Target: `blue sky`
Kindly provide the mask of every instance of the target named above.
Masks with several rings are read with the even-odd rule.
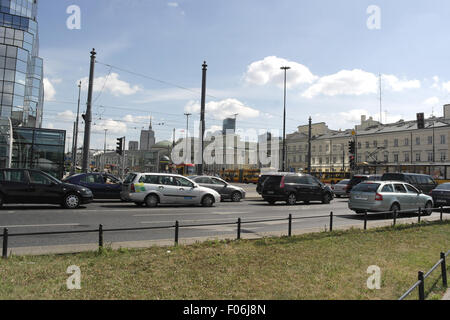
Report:
[[[283,94],[281,65],[293,67],[288,71],[287,132],[295,131],[298,125],[306,124],[310,115],[315,122],[326,121],[331,129],[346,129],[357,125],[362,114],[379,119],[378,76],[382,74],[383,121],[412,120],[417,112],[442,115],[442,105],[450,101],[449,19],[450,3],[446,1],[317,0],[313,1],[287,0],[283,1],[267,0],[127,0],[39,0],[40,53],[45,62],[46,96],[44,126],[65,129],[71,137],[77,98],[77,81],[88,77],[90,49],[94,48],[98,51],[96,70],[96,90],[94,94],[94,133],[91,146],[103,149],[104,129],[108,129],[108,145],[112,148],[117,137],[126,135],[128,140],[138,140],[139,130],[146,125],[152,115],[158,140],[170,139],[172,130],[185,128],[184,111],[195,113],[191,121],[198,119],[201,81],[201,66],[204,60],[208,63],[207,126],[216,130],[224,117],[238,113],[238,126],[242,128],[267,129],[282,129]],[[68,30],[66,8],[75,4],[81,8],[81,30]],[[371,4],[380,8],[380,29],[369,30],[367,9]],[[81,108],[84,112],[87,93],[83,86]],[[149,78],[162,80],[177,86],[160,83]]]

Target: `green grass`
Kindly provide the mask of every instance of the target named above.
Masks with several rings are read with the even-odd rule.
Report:
[[[417,281],[418,270],[428,271],[439,259],[439,252],[450,250],[450,223],[424,223],[420,226],[398,226],[394,228],[383,228],[366,231],[355,230],[310,234],[287,238],[266,238],[258,240],[224,241],[212,241],[195,245],[166,248],[157,247],[141,250],[112,250],[106,249],[96,252],[71,255],[36,256],[13,257],[0,261],[0,299],[223,299],[397,299]],[[446,291],[442,286],[439,267],[426,282],[426,292],[429,299],[438,299]],[[67,290],[66,281],[69,276],[66,271],[70,265],[78,265],[82,270],[81,290]],[[382,281],[380,290],[369,290],[366,285],[369,276],[366,272],[370,264],[381,267]],[[417,291],[413,291],[411,298],[417,299]]]

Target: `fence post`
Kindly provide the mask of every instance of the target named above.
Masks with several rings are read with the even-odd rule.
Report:
[[[175,245],[178,245],[179,241],[179,221],[176,221],[175,226]]]
[[[367,230],[367,218],[368,214],[367,216],[367,210],[365,210],[364,219],[364,230]]]
[[[396,226],[397,214],[397,210],[394,210],[393,217],[393,226],[395,227]]]
[[[99,248],[103,248],[103,226],[101,223],[99,226]]]
[[[441,205],[440,210],[440,220],[442,223],[443,219],[443,208]]]
[[[330,215],[330,232],[334,231],[333,230],[333,212],[331,212]]]
[[[418,212],[418,223],[422,222],[421,221],[421,207],[419,207]]]
[[[289,221],[288,234],[289,237],[293,236],[292,235],[292,214],[289,214],[289,219],[288,217]]]
[[[8,252],[8,228],[4,228],[3,233],[3,246],[2,255],[3,259],[7,259],[8,255],[7,250]]]
[[[423,271],[419,271],[418,274],[418,280],[420,281],[419,286],[419,290],[418,288],[419,294],[419,300],[425,300],[425,293],[424,286],[425,288],[424,281],[424,275]]]
[[[237,240],[240,240],[241,238],[241,218],[238,218],[237,227]]]
[[[442,260],[441,264],[442,276],[443,286],[446,287],[447,287],[447,278],[446,261],[446,257],[444,252],[442,252],[440,253],[440,257]]]

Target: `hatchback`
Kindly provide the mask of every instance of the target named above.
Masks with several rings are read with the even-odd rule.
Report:
[[[243,188],[238,187],[228,183],[220,178],[211,176],[197,176],[192,178],[192,180],[201,186],[212,189],[218,192],[221,196],[221,200],[229,199],[234,202],[239,202],[246,197],[246,193]]]
[[[130,173],[123,182],[122,187],[121,198],[126,201],[133,202],[139,206],[147,205],[147,207],[155,207],[159,204],[192,205],[201,205],[206,207],[210,207],[221,201],[220,195],[214,190],[200,186],[191,180],[180,175],[170,174],[142,173]]]
[[[432,213],[433,205],[433,198],[424,194],[412,185],[397,181],[367,181],[359,184],[352,189],[348,204],[348,208],[359,214],[366,211],[371,212],[382,212],[406,210],[416,210],[423,207],[423,213],[428,215]]]
[[[329,204],[334,197],[334,195],[331,188],[322,183],[313,176],[304,174],[297,174],[279,173],[277,174],[267,175],[265,180],[261,184],[262,192],[261,190],[262,196],[269,204],[273,204],[278,201],[284,201],[289,205],[293,205],[300,201],[307,203],[311,201],[319,201],[325,204]]]
[[[122,189],[122,184],[120,180],[116,177],[110,174],[104,173],[83,173],[81,174],[76,174],[64,179],[63,181],[69,183],[82,186],[90,189],[93,194],[95,199],[120,199],[120,193]]]
[[[69,209],[76,209],[82,204],[90,203],[93,199],[93,193],[87,188],[66,183],[60,181],[46,173],[38,170],[24,169],[0,169],[0,207],[4,204],[58,204]]]

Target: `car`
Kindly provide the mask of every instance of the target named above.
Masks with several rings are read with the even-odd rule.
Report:
[[[80,174],[76,174],[63,179],[64,182],[88,188],[91,190],[94,196],[94,199],[120,199],[120,194],[122,190],[122,182],[116,177],[110,174],[104,173],[82,173]]]
[[[366,212],[389,212],[405,210],[418,210],[418,208],[423,208],[423,214],[430,215],[433,209],[433,199],[428,195],[423,194],[422,192],[412,185],[404,182],[396,181],[364,181],[353,188],[350,194],[348,205],[349,209],[359,214]]]
[[[450,183],[444,183],[440,185],[439,185],[434,189],[431,191],[431,195],[433,199],[434,203],[436,207],[445,206],[449,206],[450,204]]]
[[[331,187],[336,197],[339,198],[344,196],[348,196],[347,189],[349,185],[350,179],[345,179],[343,180],[342,180],[338,183],[331,186],[333,187]]]
[[[0,169],[0,207],[5,204],[58,204],[68,209],[77,209],[80,205],[90,203],[93,199],[92,191],[87,188],[62,182],[48,174],[40,170],[24,169]]]
[[[310,201],[320,201],[325,204],[329,203],[333,200],[334,196],[333,192],[330,187],[320,182],[319,180],[312,176],[307,174],[276,173],[267,175],[261,186],[263,199],[272,205],[279,201],[285,202],[289,205],[295,205],[299,200],[309,204]]]
[[[381,180],[385,181],[387,180],[391,180],[406,182],[414,186],[420,190],[427,195],[431,195],[431,191],[436,188],[438,184],[436,182],[430,175],[423,174],[405,173],[386,173],[382,175]]]
[[[244,189],[230,184],[222,179],[217,177],[209,176],[195,176],[192,180],[201,186],[212,189],[216,191],[221,195],[221,199],[224,200],[228,199],[234,202],[239,202],[243,199],[245,199],[246,193]]]
[[[193,181],[183,176],[175,174],[153,173],[129,173],[122,184],[121,198],[126,201],[133,202],[139,206],[155,207],[161,204],[188,205],[201,205],[205,207],[211,207],[216,203],[221,202],[221,196],[213,189],[202,187]]]
[[[381,179],[382,176],[380,175],[370,175],[356,174],[358,175],[354,175],[350,180],[347,187],[347,195],[349,195],[353,187],[364,181],[368,181],[369,180],[373,181],[377,181]]]

